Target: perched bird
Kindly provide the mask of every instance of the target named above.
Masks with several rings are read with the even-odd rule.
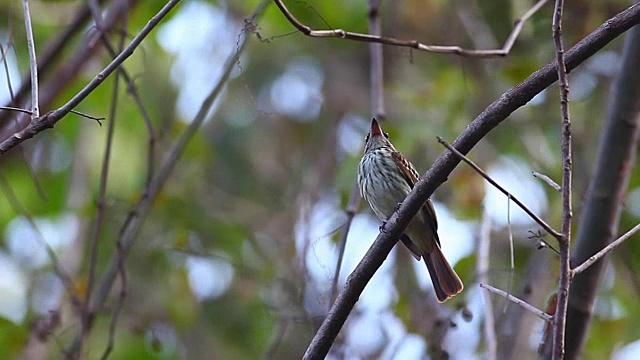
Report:
[[[366,138],[364,154],[358,166],[358,184],[362,196],[369,204],[373,211],[381,221],[385,222],[392,215],[399,203],[403,201],[419,179],[419,175],[414,166],[399,152],[393,146],[375,118],[371,122],[371,130]],[[462,291],[463,287],[462,282],[442,253],[437,232],[437,221],[435,212],[432,202],[428,199],[417,214],[410,222],[400,239],[417,260],[424,259],[433,284],[438,301],[443,302]]]

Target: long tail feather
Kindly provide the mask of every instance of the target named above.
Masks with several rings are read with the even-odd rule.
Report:
[[[463,290],[463,284],[459,277],[448,262],[439,247],[435,246],[432,252],[428,254],[425,254],[424,259],[434,287],[438,301],[442,302],[459,293]]]

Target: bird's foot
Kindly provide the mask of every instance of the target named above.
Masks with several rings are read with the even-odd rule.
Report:
[[[382,233],[386,233],[385,225],[386,227],[386,221],[383,221],[381,226],[379,227],[379,231]]]
[[[402,202],[398,203],[397,204],[394,208],[394,212],[397,212],[400,208],[402,204]]]

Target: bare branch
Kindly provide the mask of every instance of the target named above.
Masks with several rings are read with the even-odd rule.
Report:
[[[487,284],[481,283],[479,286],[489,291],[504,297],[508,300],[522,307],[526,310],[532,313],[542,319],[548,322],[553,322],[553,317],[541,310],[531,305],[525,301],[518,298],[511,294]]]
[[[613,250],[619,246],[640,230],[640,223],[623,235],[614,241],[594,255],[589,258],[581,264],[573,269],[572,270],[572,277],[577,275],[581,273],[603,257]]]
[[[531,171],[533,176],[542,180],[550,186],[555,190],[559,192],[561,191],[561,186],[559,185],[552,179],[546,175],[543,174],[535,171]]]
[[[563,167],[562,172],[562,236],[559,240],[560,260],[560,273],[557,294],[557,309],[555,315],[553,334],[553,348],[552,359],[560,360],[564,357],[565,329],[569,290],[571,280],[570,265],[570,253],[572,206],[572,171],[571,128],[568,100],[569,87],[562,35],[562,20],[564,0],[556,0],[554,9],[553,24],[553,35],[556,51],[556,61],[559,80],[562,121],[562,142],[561,147]]]
[[[19,112],[31,115],[33,112],[29,110],[14,107],[6,106],[0,106],[0,110],[13,111]]]
[[[105,120],[105,118],[103,117],[98,117],[87,114],[79,111],[73,110],[69,111],[72,113],[91,120],[95,120],[101,127],[102,125],[101,121]]]
[[[476,271],[479,283],[488,283],[488,274],[490,259],[491,220],[486,209],[484,209],[482,218],[481,227],[477,249],[477,258]],[[483,328],[487,354],[487,359],[492,360],[496,359],[497,343],[493,308],[490,296],[485,292],[483,292],[484,298],[484,317]]]
[[[495,57],[499,57],[508,55],[522,29],[524,23],[540,9],[548,0],[540,0],[521,17],[515,23],[512,31],[501,49],[487,50],[473,50],[465,49],[459,46],[450,46],[428,45],[422,43],[416,40],[406,40],[380,36],[375,34],[366,34],[347,31],[341,29],[325,30],[316,30],[312,29],[298,20],[293,15],[284,4],[282,0],[273,0],[289,22],[305,35],[312,37],[334,37],[362,42],[377,43],[402,47],[407,47],[423,51],[447,54],[453,54],[461,56],[482,58]]]
[[[560,239],[561,235],[518,199],[511,194],[494,180],[476,164],[455,148],[440,137],[437,137],[438,142],[444,146],[472,168],[486,180],[515,203],[537,223],[549,233],[557,239]],[[552,247],[548,243],[541,239],[547,246]]]

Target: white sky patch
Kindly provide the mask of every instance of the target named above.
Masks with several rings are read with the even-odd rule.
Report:
[[[546,93],[547,93],[546,89],[537,94],[529,101],[528,105],[535,106],[543,104],[546,98]]]
[[[210,92],[215,84],[221,76],[224,64],[231,54],[237,50],[239,35],[241,31],[241,26],[218,7],[201,1],[190,1],[185,3],[174,17],[159,28],[157,37],[160,45],[175,56],[175,61],[171,70],[171,79],[179,90],[177,105],[177,110],[183,120],[188,122],[194,118],[203,100]],[[216,108],[215,104],[212,111]]]
[[[316,204],[301,210],[300,218],[295,226],[295,235],[297,253],[300,258],[305,258],[308,272],[311,278],[317,285],[319,289],[328,289],[330,288],[337,260],[337,248],[331,238],[333,233],[344,219],[335,217],[342,212],[338,207],[339,201],[337,194],[327,194]],[[308,222],[303,219],[304,211],[308,211]],[[305,244],[308,240],[309,244]],[[306,253],[303,252],[307,249]]]
[[[234,270],[231,264],[227,261],[220,258],[212,258],[193,256],[188,256],[185,266],[188,272],[188,278],[191,289],[198,300],[202,300],[211,298],[215,299],[223,295],[229,288],[232,282],[234,275]]]
[[[0,303],[0,316],[1,316],[17,324],[21,323],[26,315],[27,309],[28,277],[21,269],[15,260],[9,257],[5,252],[0,252],[0,269],[2,269],[2,276],[0,276]]]
[[[597,53],[587,60],[585,68],[591,72],[598,75],[602,75],[612,77],[619,73],[619,70],[621,66],[621,61],[620,57],[617,52],[609,50],[605,50]]]
[[[366,127],[361,125],[365,124],[365,119],[359,116],[349,113],[344,116],[338,124],[337,137],[337,141],[340,149],[351,156],[360,156],[364,149],[364,143],[367,132]]]
[[[488,174],[500,185],[523,203],[536,214],[541,215],[545,213],[548,205],[546,195],[539,181],[531,176],[531,170],[524,160],[507,156],[501,156],[498,161],[489,167]],[[505,227],[508,223],[507,211],[509,198],[490,184],[485,182],[485,187],[486,191],[484,201],[484,206],[487,210],[494,225],[498,227]],[[532,224],[533,220],[512,201],[510,204],[511,224],[517,226]]]
[[[450,328],[444,340],[443,345],[445,349],[450,355],[450,359],[474,359],[479,358],[476,351],[480,342],[481,326],[481,321],[484,309],[483,306],[484,299],[481,288],[476,284],[466,284],[465,291],[467,300],[466,304],[468,309],[473,315],[471,321],[465,321],[459,312],[452,320],[458,325],[454,328]]]
[[[272,84],[269,93],[271,107],[276,111],[304,122],[314,120],[318,116],[323,104],[322,88],[324,80],[324,75],[319,63],[315,59],[308,56],[303,56],[295,59],[290,62],[283,74],[278,77]]]
[[[406,334],[397,346],[393,355],[391,359],[396,360],[420,360],[425,359],[425,354],[427,349],[426,344],[424,340],[421,336],[414,334]]]
[[[569,94],[569,101],[576,101],[583,100],[591,94],[598,84],[598,80],[595,75],[588,71],[584,70],[575,72],[571,74],[570,77],[571,90]]]
[[[349,322],[349,330],[347,334],[347,339],[352,351],[354,351],[359,358],[367,358],[373,355],[385,346],[386,340],[382,325],[381,319],[377,316],[366,315],[355,317]]]
[[[13,257],[20,261],[25,266],[36,269],[49,264],[51,260],[43,244],[44,240],[58,255],[62,252],[70,245],[77,235],[79,228],[79,223],[76,217],[69,212],[60,216],[55,220],[43,218],[39,218],[33,219],[38,229],[34,229],[26,218],[20,216],[15,218],[8,224],[5,235],[9,251]]]
[[[626,345],[616,350],[611,357],[611,360],[636,360],[640,358],[640,339],[637,340]]]
[[[627,197],[628,199],[626,203],[626,207],[625,209],[629,211],[636,217],[640,217],[640,187],[637,187],[628,193]],[[624,231],[621,231],[620,234],[624,233]]]
[[[379,233],[380,222],[369,214],[355,215],[347,240],[340,276],[340,287],[344,286],[347,277],[355,268],[369,249]],[[377,313],[388,308],[396,300],[398,295],[394,285],[393,274],[393,269],[395,265],[395,252],[393,250],[367,285],[356,305],[359,311],[366,312],[373,312]]]

